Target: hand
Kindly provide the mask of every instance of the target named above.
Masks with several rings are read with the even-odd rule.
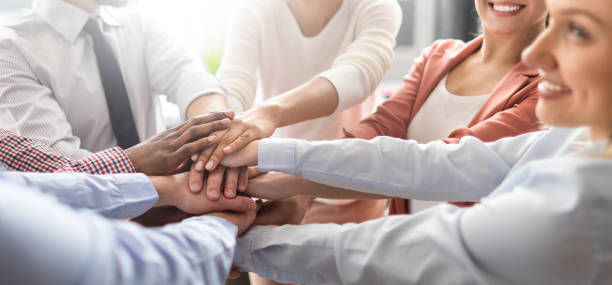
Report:
[[[230,120],[235,116],[231,110],[225,112],[215,112],[193,118],[171,129],[165,131],[141,143],[126,150],[127,155],[137,171],[150,175],[166,175],[174,173],[176,169],[193,155],[216,144],[218,138],[214,136],[209,136],[212,132],[226,129],[230,124]]]
[[[298,177],[278,172],[269,172],[249,179],[248,186],[245,193],[253,197],[270,200],[279,200],[286,199],[299,194],[300,194],[300,183],[304,180]]]
[[[244,212],[233,212],[229,211],[221,212],[214,212],[207,215],[216,216],[222,218],[235,225],[238,227],[238,236],[242,236],[247,229],[252,225],[255,219],[257,211],[261,208],[261,201],[257,200],[257,206],[255,209]]]
[[[206,185],[206,196],[211,200],[215,201],[219,199],[220,195],[220,190],[223,185],[223,193],[226,198],[233,199],[236,195],[237,191],[244,192],[247,188],[248,178],[247,167],[233,168],[227,168],[220,166],[213,171],[208,173],[208,177]],[[190,189],[195,193],[200,192]]]
[[[210,171],[214,170],[225,154],[230,154],[246,146],[253,141],[268,137],[272,135],[279,124],[278,111],[278,107],[271,105],[264,105],[238,115],[220,139],[218,144],[214,150],[208,157],[208,161],[205,168]]]
[[[299,195],[284,200],[272,201],[266,202],[258,213],[253,225],[275,225],[279,226],[288,224],[295,225],[300,225],[312,201],[312,196]]]
[[[226,155],[221,162],[221,165],[228,167],[252,166],[257,165],[258,159],[259,141],[255,141],[250,143],[245,147],[231,154]]]
[[[152,177],[150,178],[159,194],[159,200],[156,206],[174,206],[188,214],[202,214],[210,212],[227,210],[244,212],[256,209],[256,204],[251,198],[242,196],[237,197],[230,199],[222,197],[216,201],[211,201],[202,193],[194,193],[189,190],[187,185],[188,177],[188,173],[184,173],[172,176]]]

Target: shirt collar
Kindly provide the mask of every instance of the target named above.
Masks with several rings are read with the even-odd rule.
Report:
[[[117,27],[123,26],[121,22],[117,17],[115,17],[109,7],[101,7],[99,14],[91,14],[71,4],[67,3],[62,0],[34,0],[32,8],[33,13],[38,15],[48,24],[68,41],[73,43],[83,29],[90,17],[99,17],[105,25]]]

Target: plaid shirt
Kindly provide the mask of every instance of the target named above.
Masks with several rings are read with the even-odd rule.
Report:
[[[13,133],[0,129],[0,164],[9,171],[32,172],[79,172],[95,174],[135,173],[135,168],[125,153],[121,148],[117,147],[98,152],[78,160],[73,160],[57,153],[48,146],[33,140],[19,136]]]

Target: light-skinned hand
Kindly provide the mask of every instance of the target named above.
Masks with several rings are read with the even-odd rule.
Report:
[[[158,176],[150,178],[159,195],[159,200],[156,206],[173,206],[189,214],[202,214],[211,212],[231,210],[243,212],[255,210],[257,204],[251,198],[243,196],[238,196],[232,199],[221,197],[214,201],[207,198],[204,193],[194,193],[189,190],[188,185],[188,172],[171,176]]]
[[[244,147],[255,140],[271,136],[274,132],[278,124],[278,120],[274,106],[262,106],[245,112],[238,115],[233,119],[230,125],[226,130],[216,132],[211,135],[219,138],[218,143],[213,147],[206,148],[198,155],[192,157],[193,163],[190,173],[190,182],[193,191],[200,191],[201,187],[196,186],[202,185],[204,177],[204,171],[214,171],[217,167],[225,155],[232,153]]]

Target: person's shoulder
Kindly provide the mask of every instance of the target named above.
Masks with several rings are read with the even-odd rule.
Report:
[[[41,18],[34,14],[29,14],[22,17],[6,23],[3,23],[0,27],[0,41],[4,43],[14,42],[20,39],[26,39],[30,38],[35,39],[41,35],[39,34],[49,30],[48,26]]]

